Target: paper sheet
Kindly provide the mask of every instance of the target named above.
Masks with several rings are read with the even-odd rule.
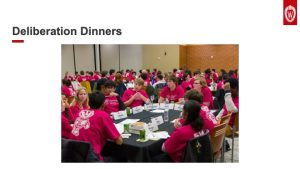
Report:
[[[120,134],[122,134],[124,131],[124,125],[122,124],[116,124],[114,123],[115,126]]]
[[[168,133],[169,132],[164,131],[160,131],[160,132],[149,133],[148,135],[148,139],[152,140],[167,139],[169,137],[170,137]]]
[[[139,121],[141,119],[127,119],[119,123],[120,124],[124,125],[125,124],[131,124]]]
[[[158,109],[151,111],[153,113],[164,113],[164,110]]]

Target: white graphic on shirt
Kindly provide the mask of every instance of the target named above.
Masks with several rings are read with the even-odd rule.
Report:
[[[79,117],[77,117],[74,123],[73,129],[72,130],[72,134],[76,136],[80,135],[79,134],[79,131],[81,128],[88,129],[90,126],[89,118],[93,116],[94,115],[94,111],[88,110],[83,110],[79,113]]]
[[[286,7],[285,10],[285,19],[289,22],[293,22],[296,17],[296,10],[294,6],[290,5]]]

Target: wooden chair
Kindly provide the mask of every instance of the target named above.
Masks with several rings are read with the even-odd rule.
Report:
[[[216,126],[215,127],[211,135],[211,141],[213,153],[213,158],[215,162],[218,157],[219,157],[222,150],[223,144],[223,142],[225,135],[227,124],[225,123],[221,123],[223,124],[220,124]]]
[[[230,120],[231,114],[232,116],[231,112],[227,112],[229,113],[225,116],[221,117],[220,124],[224,124],[223,123],[227,124],[226,131],[225,130],[225,134],[226,136],[226,132],[228,128],[228,124]],[[225,137],[224,137],[222,149],[221,154],[221,161],[224,162],[225,148],[226,144],[225,146]]]

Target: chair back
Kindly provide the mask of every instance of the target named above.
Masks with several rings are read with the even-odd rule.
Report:
[[[219,152],[220,152],[220,151],[222,147],[223,139],[224,139],[227,125],[227,123],[222,123],[216,126],[215,127],[211,135],[211,141],[213,153],[215,154]]]
[[[201,136],[196,137],[190,140],[187,144],[186,148],[182,157],[182,162],[213,162],[213,158],[211,142],[210,143],[209,133],[207,129],[205,133],[205,134]]]
[[[224,123],[228,124],[231,116],[231,112],[227,112],[229,113],[225,116],[221,117],[221,119],[220,124]]]

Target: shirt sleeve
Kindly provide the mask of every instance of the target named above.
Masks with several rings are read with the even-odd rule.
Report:
[[[232,99],[231,94],[232,93],[226,93],[224,97],[225,101],[225,104],[228,112],[237,113],[238,111],[238,109],[235,105]]]
[[[168,86],[164,87],[160,94],[160,97],[165,98],[166,98],[167,92],[167,87]]]
[[[106,114],[103,114],[102,123],[104,124],[101,126],[104,126],[104,130],[105,134],[107,137],[107,139],[116,140],[120,135],[120,134],[113,123],[112,119]]]
[[[122,97],[122,101],[125,102],[130,99],[129,94],[129,90],[126,90],[123,95]]]
[[[181,139],[183,138],[182,135],[183,133],[179,131],[181,130],[175,129],[171,136],[164,142],[164,146],[165,150],[168,154],[171,154],[176,152],[179,151],[182,146],[182,145],[186,143],[185,140]]]
[[[182,87],[178,87],[178,99],[183,98],[184,98],[184,91]]]

